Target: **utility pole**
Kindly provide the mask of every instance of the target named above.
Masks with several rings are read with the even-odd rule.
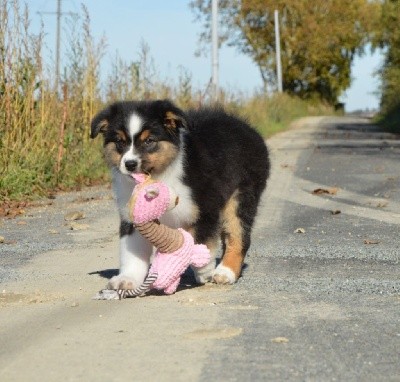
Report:
[[[279,17],[278,10],[275,10],[274,15],[275,32],[276,50],[276,60],[277,80],[277,84],[278,92],[281,93],[283,92],[282,79],[282,72],[281,57],[280,42],[279,21]]]
[[[219,65],[218,60],[218,0],[212,0],[212,96],[213,102],[217,102],[218,100],[219,87],[218,82],[218,69]]]
[[[65,13],[63,13],[61,9],[62,7],[62,0],[57,0],[57,11],[55,12],[39,12],[37,13],[42,15],[45,14],[55,15],[54,14],[57,16],[56,37],[56,47],[55,70],[55,83],[54,88],[57,93],[59,89],[60,75],[60,60],[61,38],[61,16],[66,14],[67,15],[76,15],[76,13],[69,12]]]
[[[57,21],[56,42],[56,61],[55,66],[56,64],[55,73],[55,88],[56,92],[58,92],[60,79],[59,77],[60,67],[60,38],[61,18],[61,0],[57,0]]]

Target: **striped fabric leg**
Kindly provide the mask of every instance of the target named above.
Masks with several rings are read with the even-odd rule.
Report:
[[[156,280],[158,275],[157,273],[152,273],[154,274],[149,274],[144,281],[142,285],[137,288],[133,289],[127,289],[129,290],[121,289],[117,290],[118,295],[120,300],[129,297],[134,297],[142,295],[148,292],[151,288],[153,284]]]

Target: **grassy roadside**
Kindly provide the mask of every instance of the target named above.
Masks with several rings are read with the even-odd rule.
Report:
[[[55,132],[47,131],[41,132],[41,142],[27,142],[27,140],[15,140],[13,151],[7,150],[7,146],[0,146],[0,158],[8,154],[7,166],[3,168],[5,159],[0,160],[2,168],[0,182],[0,202],[9,201],[33,200],[55,192],[75,189],[96,184],[109,182],[109,175],[101,154],[101,139],[91,141],[88,137],[89,121],[85,129],[86,139],[81,141],[81,137],[69,130],[61,146],[57,144],[59,138]],[[313,105],[286,95],[278,95],[270,98],[255,97],[238,103],[230,103],[226,105],[227,109],[245,118],[266,138],[287,129],[294,120],[308,115],[328,115],[333,113],[331,109],[323,105]],[[60,146],[62,151],[62,158],[58,161],[60,154]],[[34,126],[33,129],[40,130],[41,126]],[[30,147],[24,150],[25,145]]]
[[[385,130],[389,132],[394,133],[400,134],[400,104],[385,113],[378,116],[376,120],[377,123]]]
[[[59,87],[55,88],[51,68],[47,68],[42,55],[44,31],[34,36],[30,31],[29,9],[18,0],[0,0],[0,205],[14,201],[34,200],[60,190],[78,189],[83,186],[106,182],[110,179],[103,161],[101,151],[101,140],[90,141],[89,135],[90,121],[94,114],[106,104],[119,99],[144,99],[169,98],[182,108],[197,107],[208,102],[207,91],[195,89],[192,84],[192,75],[183,68],[177,81],[161,78],[151,57],[148,46],[144,43],[140,46],[137,62],[126,62],[116,56],[110,72],[100,80],[101,67],[106,51],[105,39],[97,41],[92,37],[89,14],[84,6],[79,17],[69,24],[68,54],[63,62],[63,73]],[[331,114],[332,110],[328,107],[281,95],[244,97],[236,94],[222,93],[223,105],[247,119],[266,137],[287,128],[294,119],[309,115]]]

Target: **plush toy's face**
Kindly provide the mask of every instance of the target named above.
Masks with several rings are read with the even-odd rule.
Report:
[[[140,178],[134,177],[139,183],[135,186],[129,205],[132,216],[132,221],[137,224],[143,223],[157,219],[159,219],[166,211],[175,207],[178,203],[179,198],[172,194],[169,189],[164,183],[149,181],[146,178],[144,181],[141,173]]]

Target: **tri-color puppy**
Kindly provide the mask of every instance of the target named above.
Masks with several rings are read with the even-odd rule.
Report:
[[[127,204],[135,184],[130,174],[137,172],[149,173],[155,179],[161,180],[174,189],[179,198],[178,206],[165,214],[162,219],[163,223],[175,228],[182,227],[192,232],[196,242],[206,244],[214,256],[214,260],[206,267],[194,270],[197,282],[202,283],[212,281],[219,284],[232,284],[239,278],[246,253],[249,248],[251,231],[261,195],[266,185],[270,166],[267,148],[262,137],[244,121],[217,108],[206,108],[184,112],[167,100],[150,101],[130,101],[113,103],[93,118],[90,137],[94,138],[101,132],[104,138],[104,155],[112,173],[112,182],[121,220],[120,227],[120,273],[109,281],[109,289],[129,289],[137,287],[143,282],[148,270],[152,247],[134,228],[129,219]],[[215,256],[222,238],[223,258],[215,269]]]

